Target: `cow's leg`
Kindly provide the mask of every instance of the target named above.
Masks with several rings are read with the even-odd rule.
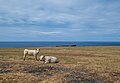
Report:
[[[36,61],[37,59],[37,55],[34,55],[35,59]]]
[[[23,59],[25,62],[25,60],[27,53],[24,53]]]
[[[26,55],[28,54],[24,54],[23,59],[25,62]]]

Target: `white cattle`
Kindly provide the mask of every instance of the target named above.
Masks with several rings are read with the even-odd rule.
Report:
[[[58,59],[56,57],[52,56],[46,56],[42,55],[41,57],[40,55],[40,61],[43,61],[45,63],[57,63],[58,61]]]
[[[33,55],[37,61],[37,56],[40,51],[40,49],[33,50],[25,49],[24,52],[23,60],[25,60],[27,54],[28,55]]]

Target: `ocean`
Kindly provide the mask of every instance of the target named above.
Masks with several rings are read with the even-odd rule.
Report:
[[[0,48],[20,48],[35,47],[48,47],[63,46],[120,46],[120,42],[0,42]]]

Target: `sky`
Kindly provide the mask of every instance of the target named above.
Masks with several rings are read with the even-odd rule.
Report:
[[[0,41],[120,41],[120,0],[0,0]]]

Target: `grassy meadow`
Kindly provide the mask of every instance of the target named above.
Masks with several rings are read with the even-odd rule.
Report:
[[[25,61],[23,61],[23,52],[24,48],[0,48],[0,83],[120,83],[120,46],[89,46],[81,47],[83,46],[79,47],[49,47],[41,48],[40,47],[41,51],[38,55],[38,60],[40,55],[50,55],[55,56],[59,59],[59,63],[55,63],[45,64],[39,61],[35,61],[34,57],[32,56],[27,56]],[[35,49],[33,48],[28,48],[31,49]]]

